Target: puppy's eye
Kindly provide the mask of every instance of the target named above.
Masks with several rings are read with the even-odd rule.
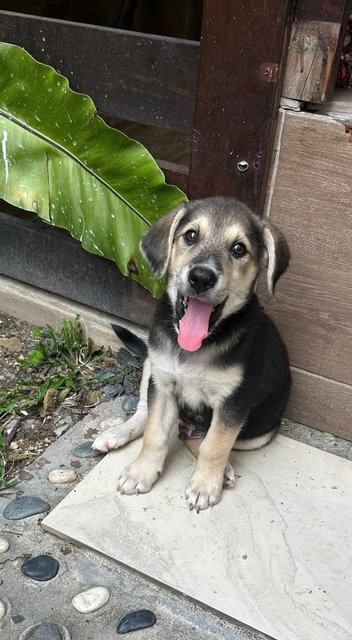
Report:
[[[244,244],[240,242],[238,242],[234,244],[231,250],[232,254],[235,258],[238,258],[244,256],[247,252],[247,250]]]
[[[189,229],[184,235],[185,241],[190,245],[194,244],[197,241],[198,237],[198,233],[196,230],[192,229]]]

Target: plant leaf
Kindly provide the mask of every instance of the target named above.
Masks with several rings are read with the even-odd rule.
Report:
[[[26,51],[15,45],[0,42],[0,132],[1,142],[0,165],[0,196],[12,204],[27,210],[34,211],[46,222],[66,229],[89,251],[115,261],[122,273],[138,281],[156,296],[161,293],[163,285],[157,281],[139,251],[140,238],[154,221],[188,198],[176,187],[167,185],[163,174],[150,154],[142,145],[107,125],[98,117],[92,100],[88,96],[71,91],[67,79],[48,66],[38,62]]]

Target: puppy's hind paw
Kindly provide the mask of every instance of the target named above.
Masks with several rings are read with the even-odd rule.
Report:
[[[124,421],[120,418],[110,418],[102,423],[102,427],[110,426],[111,428],[103,432],[95,439],[92,445],[92,448],[105,453],[111,450],[116,449],[121,447],[129,441],[129,433],[124,426]]]
[[[223,482],[223,488],[232,488],[235,486],[236,476],[233,468],[229,461],[225,468]]]

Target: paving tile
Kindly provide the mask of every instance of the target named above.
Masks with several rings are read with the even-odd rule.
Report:
[[[282,436],[278,436],[269,446],[259,451],[234,453],[232,459],[238,479],[234,489],[225,491],[221,503],[214,508],[201,513],[189,512],[183,496],[185,485],[194,467],[193,457],[179,444],[174,446],[162,475],[150,493],[137,496],[120,496],[115,490],[118,473],[138,454],[140,440],[106,456],[88,475],[43,521],[44,528],[58,535],[94,549],[215,610],[281,640],[350,640],[352,633],[352,611],[350,605],[350,595],[352,591],[352,568],[350,548],[350,533],[352,529],[352,462]]]

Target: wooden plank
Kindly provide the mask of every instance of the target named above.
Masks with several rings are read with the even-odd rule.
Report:
[[[331,99],[335,87],[338,65],[346,31],[347,20],[352,8],[351,0],[298,0],[291,34],[283,90],[283,95],[288,98],[319,103]]]
[[[350,142],[350,135],[343,124],[331,118],[307,113],[286,112],[282,113],[283,123],[278,161],[274,166],[276,178],[271,190],[270,220],[278,225],[288,238],[292,253],[292,261],[289,269],[278,285],[277,298],[270,301],[265,295],[263,286],[260,294],[266,307],[277,322],[289,348],[291,362],[293,366],[336,381],[352,384],[352,194],[352,146]]]
[[[220,3],[216,0],[204,0],[203,19],[199,76],[195,116],[193,149],[190,174],[189,193],[191,198],[218,195],[235,195],[256,211],[261,211],[269,168],[278,103],[281,93],[281,77],[285,66],[286,38],[286,27],[292,4],[289,0],[268,0],[262,8],[256,0],[240,3],[236,0]],[[248,170],[240,172],[237,166],[241,160],[248,162]]]
[[[335,90],[331,101],[323,104],[314,104],[308,105],[308,109],[325,115],[329,115],[339,119],[348,120],[352,120],[352,93],[350,89],[339,88]]]
[[[293,383],[291,397],[286,412],[286,416],[293,421],[311,426],[347,439],[352,440],[352,386],[343,384],[297,369],[292,369],[292,377]]]
[[[87,252],[64,230],[45,224],[38,217],[34,220],[21,218],[0,211],[0,233],[1,241],[0,264],[0,273],[15,279],[35,286],[134,322],[138,319],[140,325],[149,326],[154,313],[155,302],[147,291],[135,282],[121,275],[115,263]],[[7,211],[17,211],[14,207],[6,206]]]
[[[185,165],[181,165],[163,160],[157,160],[158,164],[164,173],[166,180],[169,184],[175,185],[181,189],[182,191],[186,192],[188,187],[189,171],[189,167]]]
[[[0,11],[0,40],[24,47],[38,60],[50,65],[69,78],[71,87],[77,91],[87,93],[93,99],[100,115],[129,120],[188,132],[192,131],[199,51],[199,44],[195,42],[68,22]]]

